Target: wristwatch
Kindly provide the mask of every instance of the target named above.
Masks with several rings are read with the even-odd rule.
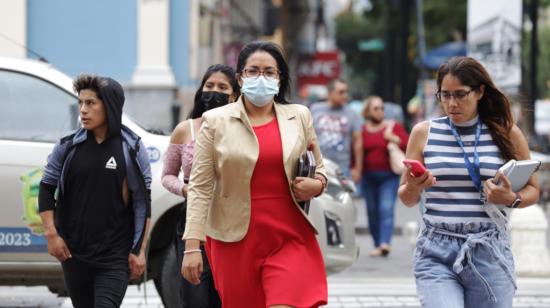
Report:
[[[522,200],[521,196],[520,194],[516,192],[515,195],[516,197],[514,201],[509,205],[506,207],[513,208],[517,208],[520,204]]]

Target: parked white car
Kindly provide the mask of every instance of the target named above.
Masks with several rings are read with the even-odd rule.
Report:
[[[64,293],[64,287],[60,264],[47,253],[47,243],[43,235],[37,208],[38,189],[43,167],[55,141],[78,127],[78,100],[72,89],[72,79],[48,64],[36,61],[0,57],[0,194],[2,201],[0,214],[0,285],[47,285],[53,292]],[[123,123],[140,135],[149,153],[153,177],[152,192],[152,225],[148,238],[148,269],[144,279],[153,279],[166,307],[178,307],[177,287],[179,282],[175,256],[174,242],[177,208],[182,202],[181,198],[170,193],[161,186],[162,158],[170,137],[149,132],[128,116],[124,114]],[[359,255],[355,240],[354,222],[356,214],[350,195],[336,175],[336,165],[326,161],[329,177],[327,192],[312,202],[310,216],[320,231],[318,238],[324,257],[327,273],[337,272],[351,265]]]

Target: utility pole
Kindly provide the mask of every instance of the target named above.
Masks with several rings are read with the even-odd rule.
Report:
[[[410,0],[402,0],[400,9],[401,13],[401,44],[400,64],[399,66],[401,71],[400,74],[400,92],[396,100],[402,107],[406,110],[408,90],[408,47],[409,31],[410,9]]]
[[[425,99],[424,86],[424,82],[427,78],[427,74],[424,62],[426,54],[425,35],[424,31],[423,8],[423,0],[416,0],[415,3],[416,4],[417,22],[418,42],[420,61],[420,78],[419,82],[421,91],[420,100],[420,106],[424,111],[424,115],[426,118],[427,114]]]
[[[531,93],[529,103],[529,110],[533,110],[533,112],[528,112],[526,122],[527,127],[526,127],[528,135],[533,138],[535,137],[534,123],[535,103],[538,97],[537,80],[538,39],[538,16],[539,0],[531,0],[531,4],[529,8],[529,14],[532,25],[531,36],[531,41],[530,70],[530,91]]]

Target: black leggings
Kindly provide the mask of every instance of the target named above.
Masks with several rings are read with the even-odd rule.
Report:
[[[66,287],[74,307],[79,308],[103,308],[120,307],[129,283],[129,269],[110,269],[96,268],[73,259],[69,259],[61,264],[62,265]]]
[[[180,275],[181,283],[180,297],[184,308],[221,308],[221,302],[218,294],[215,288],[211,269],[203,247],[201,246],[203,261],[203,271],[200,278],[200,285],[194,285],[190,283]],[[185,242],[181,239],[185,226],[186,204],[185,202],[180,208],[180,212],[176,235],[176,253],[178,264],[178,272],[180,272],[183,259],[183,252],[185,248]]]

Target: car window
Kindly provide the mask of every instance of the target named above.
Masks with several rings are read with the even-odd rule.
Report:
[[[78,109],[77,98],[73,95],[41,79],[14,71],[0,70],[0,139],[48,142],[54,142],[67,133],[75,129],[77,124]]]

